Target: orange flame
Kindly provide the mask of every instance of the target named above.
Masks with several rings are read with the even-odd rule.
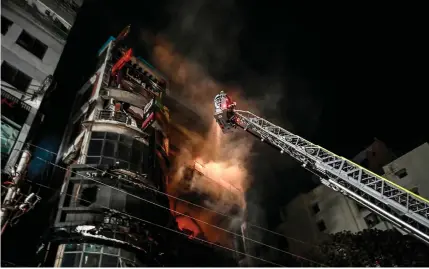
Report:
[[[245,165],[250,148],[250,142],[243,136],[238,137],[233,135],[226,136],[222,134],[213,117],[213,97],[222,90],[226,90],[235,100],[239,97],[237,88],[227,87],[217,82],[207,74],[203,68],[197,64],[186,59],[174,50],[173,46],[164,39],[157,36],[153,53],[154,61],[160,70],[171,79],[170,96],[183,100],[188,104],[194,104],[193,108],[202,118],[197,120],[209,121],[211,127],[207,134],[202,136],[188,131],[181,131],[182,135],[187,135],[186,139],[171,137],[171,144],[175,140],[180,151],[176,157],[170,183],[167,188],[169,194],[177,196],[186,193],[192,193],[203,194],[209,197],[202,205],[209,207],[219,212],[226,213],[230,211],[235,206],[245,209],[245,199],[244,194],[248,186],[249,178]],[[188,214],[203,221],[228,229],[231,223],[222,216],[211,211],[191,206],[188,204],[170,200],[170,204],[176,211]],[[226,245],[231,245],[230,235],[211,226],[198,223],[205,236],[208,240]],[[185,173],[185,166],[192,166],[197,170],[189,180],[185,189],[183,177]],[[186,221],[180,220],[181,229],[196,230],[193,226]],[[240,100],[240,107],[246,107],[245,103]]]

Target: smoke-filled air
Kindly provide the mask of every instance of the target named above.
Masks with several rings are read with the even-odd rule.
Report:
[[[171,132],[171,139],[175,146],[180,149],[175,158],[168,188],[169,194],[181,196],[194,193],[199,196],[200,204],[227,215],[233,214],[240,218],[240,214],[245,208],[245,199],[244,195],[251,179],[246,167],[252,144],[251,139],[241,134],[232,134],[224,135],[216,123],[213,114],[214,110],[213,103],[213,97],[222,90],[227,92],[242,106],[247,106],[245,100],[240,100],[238,88],[233,88],[222,85],[207,74],[200,65],[183,57],[164,39],[157,37],[153,54],[155,63],[170,79],[170,96],[178,100],[187,106],[199,116],[194,121],[203,121],[207,127],[204,133],[200,134],[189,130],[191,126],[182,126],[174,122],[174,116],[171,123],[176,132]],[[220,225],[227,229],[230,225],[231,219],[226,219],[220,215],[203,209],[194,207],[175,201],[170,201],[175,210],[216,225]],[[209,240],[227,244],[229,240],[225,240],[228,236],[223,232],[198,222],[204,234]],[[189,171],[188,167],[195,169],[194,173],[186,175]]]

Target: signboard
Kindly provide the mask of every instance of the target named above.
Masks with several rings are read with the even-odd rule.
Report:
[[[4,90],[2,90],[1,93],[1,112],[2,116],[15,123],[22,126],[24,124],[31,109],[31,106],[21,101],[21,100]]]

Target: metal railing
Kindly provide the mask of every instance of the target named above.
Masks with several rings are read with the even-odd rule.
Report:
[[[97,110],[95,118],[97,120],[102,120],[115,121],[121,123],[123,123],[130,126],[140,128],[142,122],[141,120],[132,118],[131,116],[121,111],[115,111],[104,109],[102,110]]]

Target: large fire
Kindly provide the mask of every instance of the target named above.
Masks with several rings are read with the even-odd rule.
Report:
[[[171,79],[170,91],[172,96],[193,105],[192,109],[198,113],[201,118],[196,120],[202,120],[208,123],[209,129],[204,135],[194,133],[188,130],[188,126],[175,126],[176,129],[180,129],[180,136],[171,132],[170,137],[171,141],[180,151],[175,158],[168,188],[169,194],[181,197],[191,194],[204,198],[198,203],[220,213],[229,215],[234,214],[240,219],[240,214],[245,208],[245,192],[249,184],[249,175],[245,166],[251,145],[245,136],[223,135],[215,122],[213,115],[213,97],[223,89],[236,96],[239,91],[224,86],[213,80],[204,70],[201,66],[186,59],[176,52],[171,44],[158,37],[153,53],[157,67]],[[172,199],[170,199],[171,208],[179,212],[186,214],[203,221],[230,230],[231,219],[211,211]],[[182,230],[193,231],[196,236],[200,228],[207,239],[213,242],[218,242],[225,245],[231,245],[230,234],[200,222],[197,229],[195,224],[182,217],[177,219]],[[187,176],[190,168],[194,172]]]

